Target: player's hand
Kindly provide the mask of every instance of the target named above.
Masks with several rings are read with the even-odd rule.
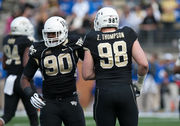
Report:
[[[141,92],[140,93],[141,89],[141,88],[138,83],[134,84],[133,84],[136,96],[137,97],[139,97]]]
[[[31,104],[36,108],[38,109],[42,108],[44,108],[42,107],[46,105],[44,101],[43,101],[41,97],[38,93],[34,93],[31,97],[30,100]]]

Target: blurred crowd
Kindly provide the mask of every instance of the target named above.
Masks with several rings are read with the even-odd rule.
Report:
[[[178,112],[179,101],[180,93],[180,74],[174,74],[173,70],[174,68],[176,58],[170,53],[166,53],[162,56],[160,57],[157,53],[153,53],[153,54],[148,55],[149,67],[149,71],[146,78],[143,88],[141,96],[138,98],[138,102],[139,110],[143,112]],[[136,64],[133,64],[132,69],[133,67],[132,74],[133,81],[134,83],[137,79],[137,68]]]
[[[170,43],[179,39],[180,33],[180,0],[121,0],[122,3],[118,6],[114,5],[115,0],[28,0],[31,2],[27,2],[26,0],[19,0],[16,5],[12,10],[11,14],[6,20],[6,25],[4,31],[4,35],[9,34],[10,30],[10,24],[13,19],[18,16],[25,16],[31,20],[35,27],[35,32],[34,36],[37,41],[42,39],[42,31],[44,23],[49,16],[54,16],[56,15],[65,18],[68,23],[70,32],[73,32],[83,37],[87,32],[93,29],[93,22],[95,14],[101,7],[108,6],[112,6],[117,8],[120,19],[120,27],[129,26],[135,30],[139,36],[140,42],[152,45],[157,42]],[[164,54],[162,58],[159,58],[158,54],[154,53],[155,54],[149,54],[149,62],[150,68],[143,89],[143,93],[138,99],[138,103],[140,111],[151,112],[165,111],[168,112],[178,112],[178,106],[180,83],[180,75],[173,75],[173,69],[175,58],[172,54],[168,53]],[[136,81],[137,77],[137,68],[135,63],[132,67],[133,69],[133,81]],[[5,73],[0,65],[0,71],[1,79],[5,78]],[[0,0],[0,11],[3,11],[3,6],[1,9],[1,2],[4,0]],[[2,109],[2,104],[0,106]]]

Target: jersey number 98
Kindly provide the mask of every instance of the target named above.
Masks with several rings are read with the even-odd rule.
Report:
[[[114,45],[112,45],[109,43],[101,43],[98,45],[98,49],[99,55],[101,58],[105,58],[100,60],[100,66],[105,69],[109,69],[113,67],[114,65],[118,67],[123,67],[127,65],[128,63],[127,49],[126,42],[122,41],[117,41],[112,44]]]

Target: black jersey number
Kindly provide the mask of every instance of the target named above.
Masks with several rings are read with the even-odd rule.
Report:
[[[71,55],[67,53],[62,53],[64,54],[59,54],[59,56],[57,57],[53,55],[45,57],[44,60],[44,67],[48,69],[46,69],[46,74],[49,76],[54,76],[58,74],[59,71],[62,74],[66,74],[71,72],[73,68],[73,64],[72,62]]]
[[[126,42],[122,41],[116,41],[116,43],[115,41],[111,47],[111,44],[109,43],[101,43],[98,45],[98,49],[99,55],[101,58],[105,58],[106,59],[101,59],[100,62],[100,66],[105,69],[109,69],[113,67],[115,64],[118,67],[123,67],[127,65],[128,63],[127,49]]]
[[[13,62],[11,61],[16,61],[14,62],[16,66],[17,65],[21,64],[20,55],[19,57],[18,50],[18,46],[17,45],[13,45],[12,50],[10,46],[11,45],[4,45],[3,48],[5,54],[7,58],[6,63],[8,65],[9,65]]]

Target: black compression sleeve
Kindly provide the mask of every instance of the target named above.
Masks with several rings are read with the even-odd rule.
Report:
[[[29,97],[30,97],[36,92],[34,91],[33,90],[31,87],[25,87],[27,88],[23,88],[25,89],[23,90],[25,94]]]

